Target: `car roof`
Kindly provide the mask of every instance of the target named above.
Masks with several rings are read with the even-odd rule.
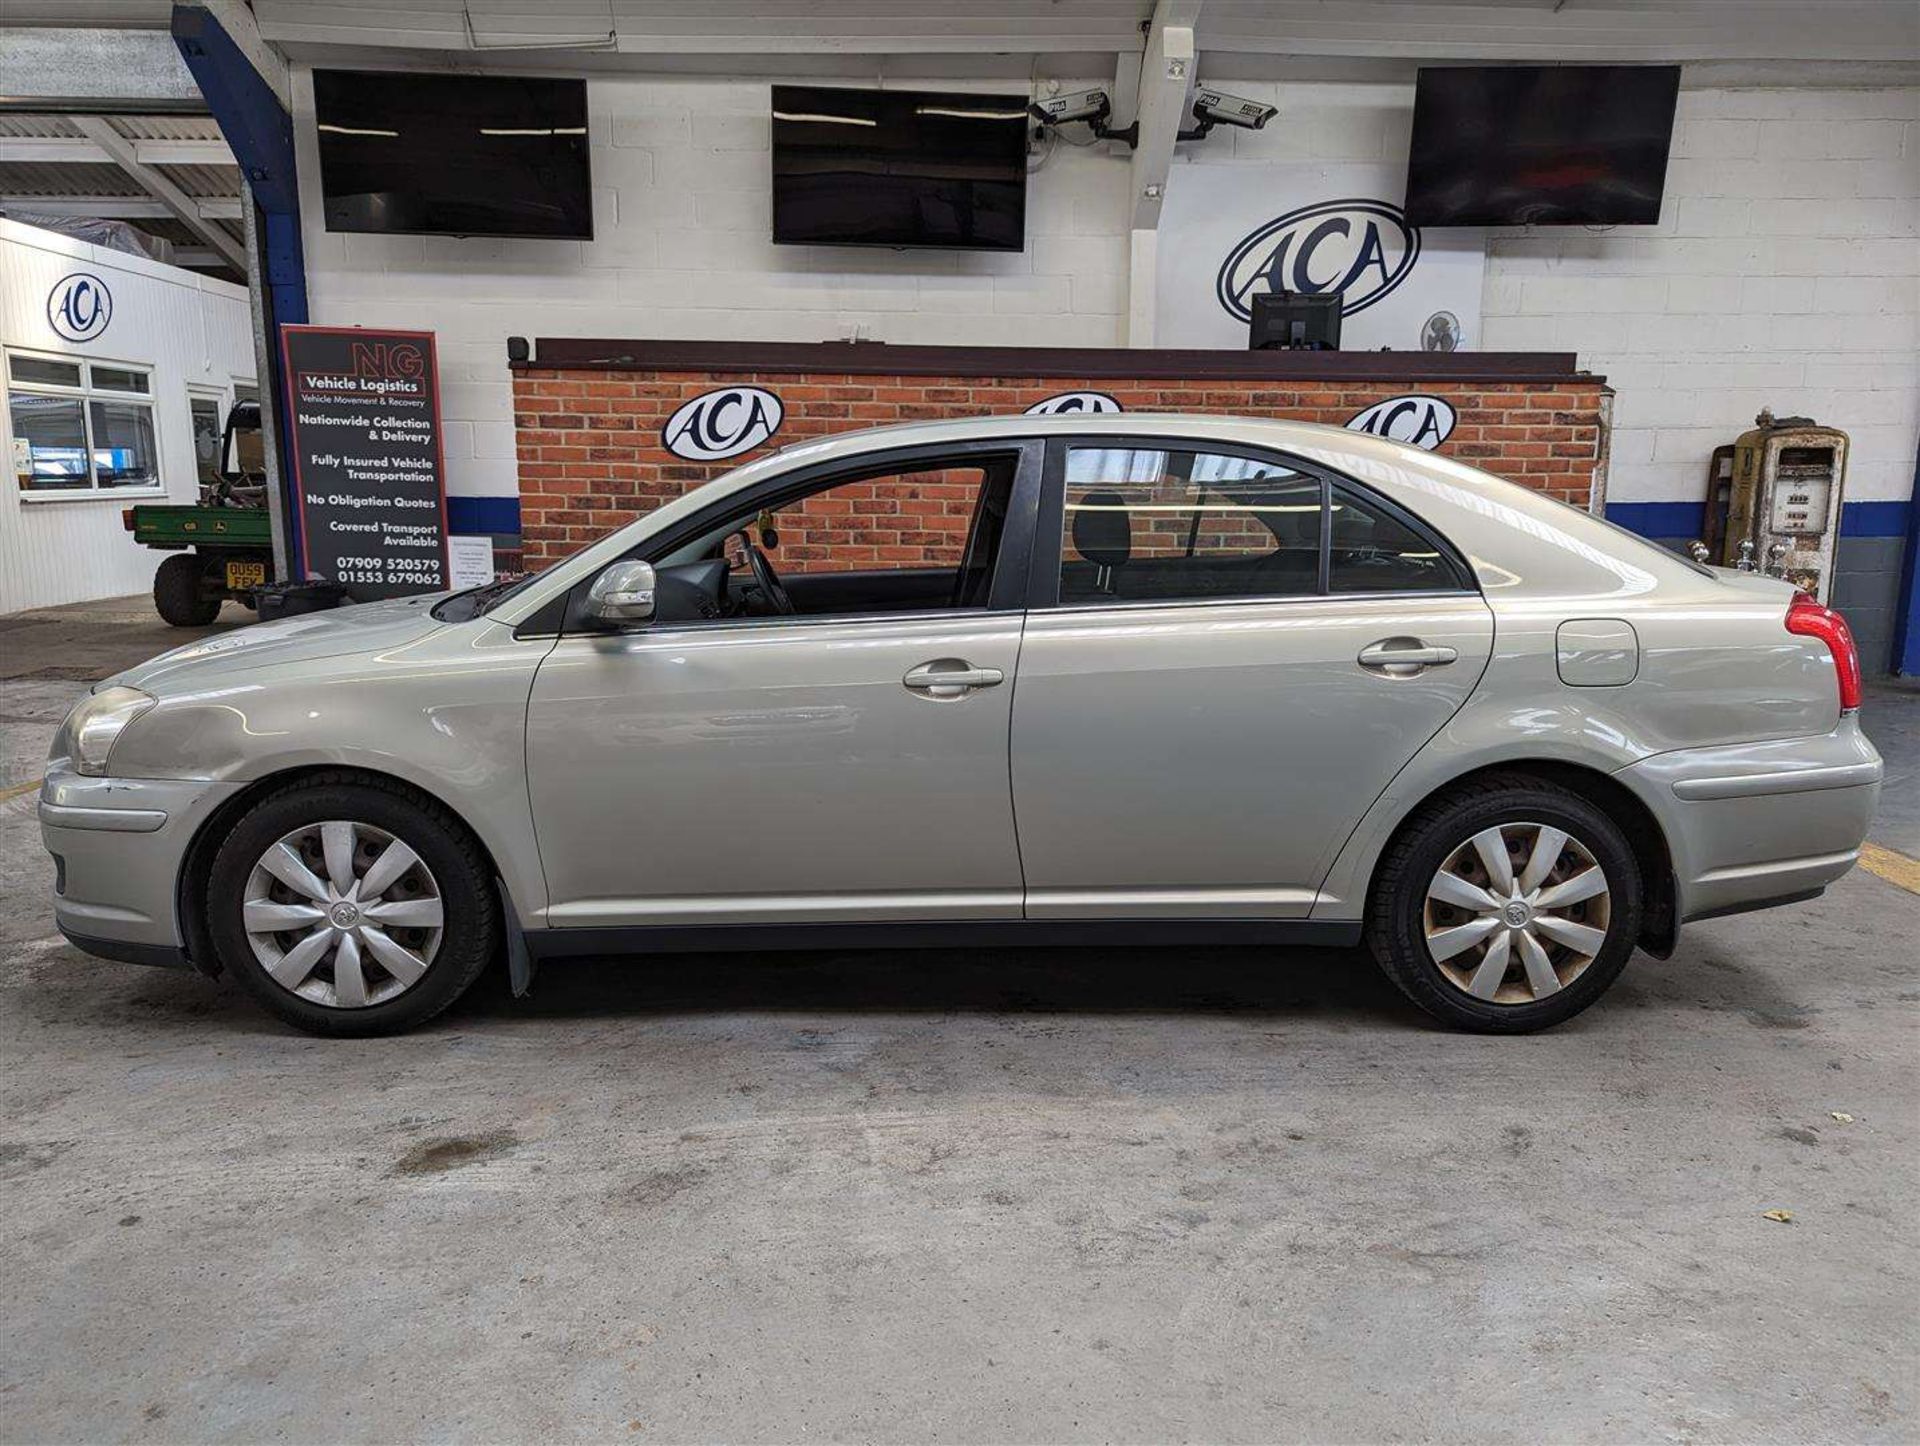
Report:
[[[897,423],[792,443],[775,455],[790,456],[809,448],[809,455],[829,456],[896,447],[984,439],[1125,432],[1243,440],[1258,445],[1280,446],[1317,440],[1322,443],[1368,436],[1338,426],[1227,414],[1130,412],[1047,414],[1012,413]]]

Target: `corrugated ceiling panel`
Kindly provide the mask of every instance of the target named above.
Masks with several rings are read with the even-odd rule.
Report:
[[[241,188],[238,167],[211,165],[175,165],[169,164],[156,167],[166,178],[172,181],[190,196],[197,198],[216,198],[237,196]]]
[[[33,162],[21,163],[0,161],[0,193],[12,195],[65,196],[144,196],[144,192],[117,165],[69,162]]]
[[[13,138],[63,138],[79,136],[79,130],[62,117],[47,115],[0,115],[0,137]]]
[[[112,121],[124,134],[137,139],[180,140],[221,140],[222,135],[217,122],[211,117],[177,116],[115,116]]]

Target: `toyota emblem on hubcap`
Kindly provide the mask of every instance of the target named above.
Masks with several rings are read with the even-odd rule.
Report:
[[[342,929],[353,928],[359,921],[359,912],[356,906],[349,902],[341,902],[331,907],[330,918],[334,925]]]
[[[1504,911],[1505,922],[1512,928],[1522,928],[1529,922],[1532,912],[1528,905],[1520,901],[1515,901],[1508,904]]]

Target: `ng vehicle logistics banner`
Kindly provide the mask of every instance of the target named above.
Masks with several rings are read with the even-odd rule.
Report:
[[[448,586],[448,544],[434,333],[287,325],[280,328],[289,389],[290,436],[307,576],[341,583],[356,601],[443,590]]]

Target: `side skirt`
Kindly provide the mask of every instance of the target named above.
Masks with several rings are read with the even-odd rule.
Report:
[[[1121,919],[990,920],[674,925],[527,930],[523,938],[532,959],[650,953],[931,948],[1233,946],[1352,947],[1361,941],[1363,926],[1359,921],[1228,919]]]

